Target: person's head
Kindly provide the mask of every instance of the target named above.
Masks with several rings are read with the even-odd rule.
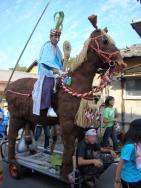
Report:
[[[86,131],[85,134],[85,139],[88,144],[94,144],[96,141],[96,136],[97,134],[95,129],[90,129]]]
[[[127,143],[141,143],[141,119],[137,119],[133,121],[130,123],[130,125],[129,129],[125,135],[124,144]]]
[[[106,107],[111,106],[111,107],[114,106],[115,99],[113,98],[115,97],[109,96],[108,96],[105,101],[105,105]]]
[[[50,39],[51,43],[55,46],[57,45],[60,39],[61,31],[55,30],[51,30],[50,35]]]

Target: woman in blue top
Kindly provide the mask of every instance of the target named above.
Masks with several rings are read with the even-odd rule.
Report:
[[[122,183],[122,187],[125,188],[141,188],[141,119],[135,119],[130,125],[130,127],[128,131],[125,136],[124,145],[122,149],[120,162],[119,161],[116,173],[115,184],[115,188],[120,188]]]

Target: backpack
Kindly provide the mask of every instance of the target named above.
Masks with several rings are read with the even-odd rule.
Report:
[[[138,170],[141,170],[141,144],[136,144],[135,142],[134,147],[135,145],[136,159],[136,165]]]

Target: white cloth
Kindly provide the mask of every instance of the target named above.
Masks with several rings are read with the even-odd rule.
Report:
[[[59,73],[62,69],[62,55],[60,50],[58,46],[55,47],[50,41],[48,42],[46,42],[43,46],[40,53],[38,68],[38,74],[39,76],[43,74],[43,73],[45,69],[45,73],[47,77],[53,77],[54,79],[54,75],[52,69],[53,68],[55,68],[59,70]],[[48,68],[45,68],[44,65],[48,66]]]
[[[43,83],[45,76],[45,74],[43,75],[39,77],[41,78],[37,78],[39,79],[35,82],[33,91],[32,92],[33,106],[33,114],[40,116],[40,108],[41,102],[42,88]]]

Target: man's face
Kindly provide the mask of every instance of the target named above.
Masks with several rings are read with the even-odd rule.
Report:
[[[51,35],[50,38],[51,42],[55,47],[57,45],[60,39],[60,36],[56,35]]]
[[[94,144],[96,141],[96,136],[86,136],[86,138],[89,144]]]

